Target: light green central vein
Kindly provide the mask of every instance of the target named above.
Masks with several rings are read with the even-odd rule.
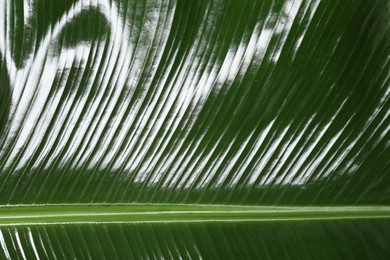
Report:
[[[160,204],[128,204],[126,205],[42,205],[29,206],[25,205],[17,206],[6,206],[0,207],[0,225],[27,225],[89,223],[142,223],[187,222],[214,222],[273,221],[327,220],[342,219],[364,219],[383,218],[390,219],[390,206],[329,206],[324,207],[316,206],[307,207],[301,206],[276,207],[258,206],[233,206],[211,205],[182,205]]]

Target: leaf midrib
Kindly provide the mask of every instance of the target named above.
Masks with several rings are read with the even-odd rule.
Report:
[[[181,222],[225,222],[264,221],[282,221],[323,220],[346,219],[361,219],[390,218],[390,206],[237,206],[215,205],[187,205],[157,204],[123,204],[108,205],[96,204],[88,205],[76,204],[74,205],[68,204],[62,205],[22,205],[4,206],[0,207],[0,226],[9,225],[35,225],[58,224],[87,223],[148,223]]]

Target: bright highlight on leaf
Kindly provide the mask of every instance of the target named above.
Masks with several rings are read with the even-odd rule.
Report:
[[[363,258],[385,259],[390,256],[390,189],[390,126],[390,7],[386,0],[362,1],[287,0],[66,0],[1,0],[0,8],[0,258],[18,259],[51,258],[69,259],[100,258],[298,258]]]

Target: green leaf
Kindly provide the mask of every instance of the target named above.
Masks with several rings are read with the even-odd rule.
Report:
[[[387,0],[355,1],[295,0],[63,0],[2,0],[0,7],[0,258],[21,259],[177,258],[240,259],[254,258],[309,259],[355,258],[388,259],[390,255],[390,81],[390,6]]]

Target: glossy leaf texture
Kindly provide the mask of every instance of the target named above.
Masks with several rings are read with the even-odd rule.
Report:
[[[1,228],[0,241],[3,250],[0,254],[3,258],[22,259],[26,256],[32,258],[55,259],[175,259],[183,258],[212,259],[310,259],[314,257],[318,259],[384,259],[388,254],[388,247],[389,221],[373,221],[347,223],[339,222],[311,223],[277,223],[269,224],[241,223],[201,223],[147,224],[75,225],[53,226],[13,227]]]
[[[83,205],[152,203],[219,205],[330,206],[370,205],[387,208],[390,204],[390,100],[390,6],[387,0],[362,1],[286,0],[66,0],[2,0],[0,5],[0,203],[5,206],[14,205]],[[261,221],[225,223],[204,223],[200,221],[181,223],[59,223],[55,225],[5,225],[0,218],[0,241],[4,258],[89,258],[101,250],[106,258],[187,257],[191,258],[314,257],[317,251],[322,258],[365,256],[375,258],[389,258],[389,216],[376,220],[367,215],[367,219],[332,220],[269,222]]]

